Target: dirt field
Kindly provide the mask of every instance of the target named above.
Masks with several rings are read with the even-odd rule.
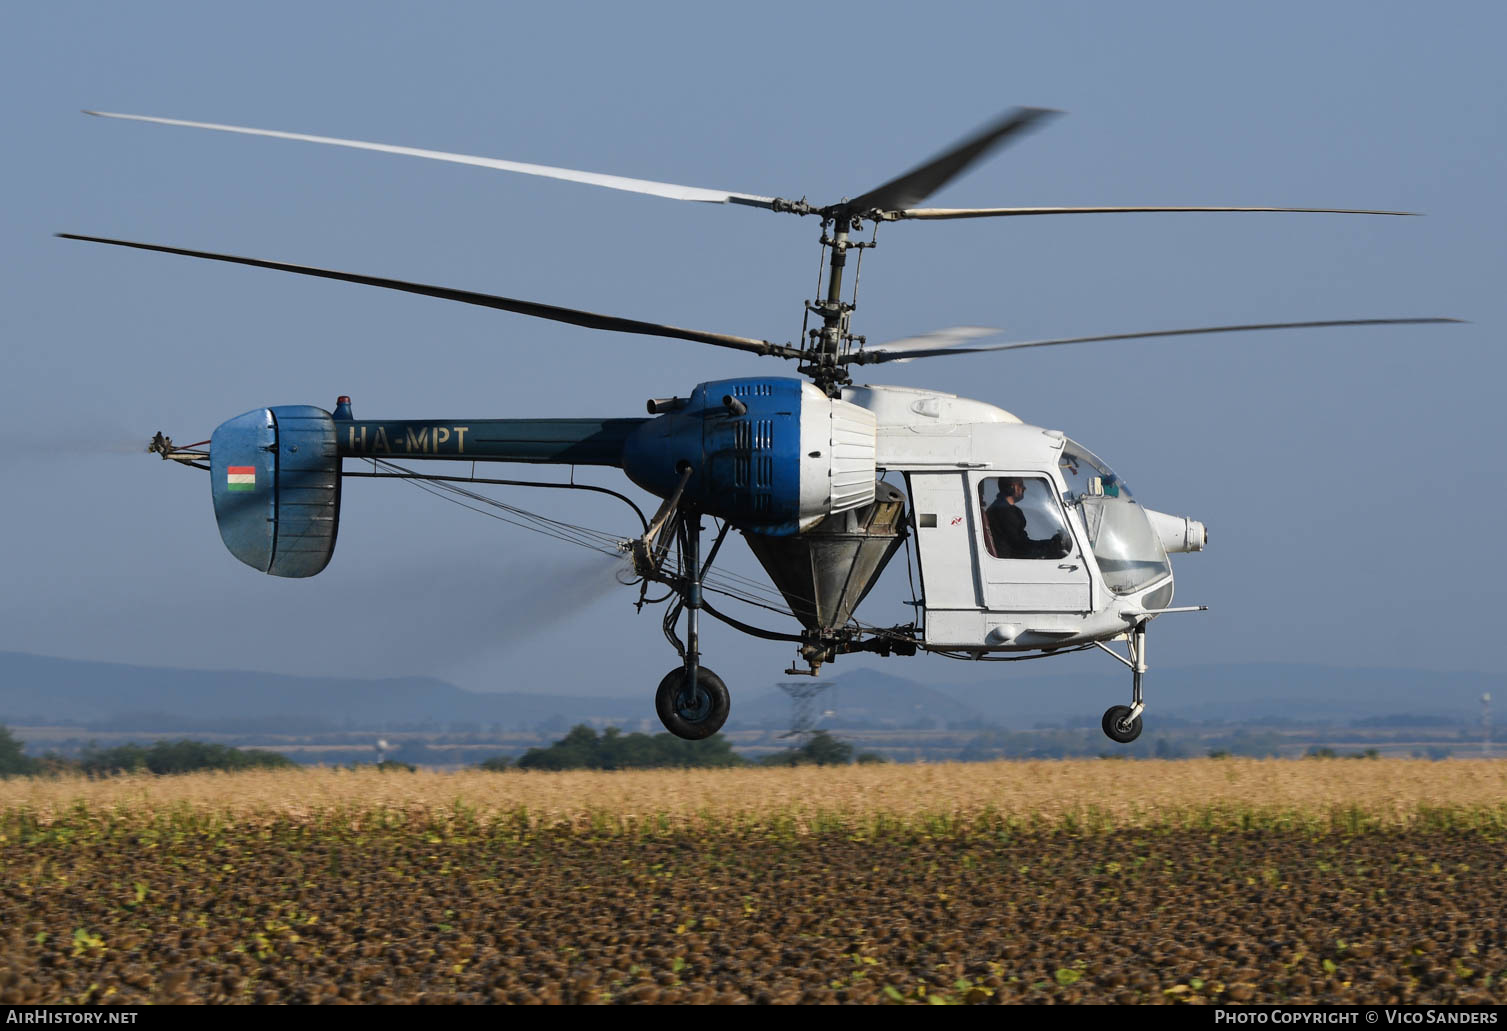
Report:
[[[289,1001],[645,1002],[1400,1001],[1507,1002],[1507,865],[1507,763],[1338,760],[1087,762],[593,774],[391,774],[318,771],[84,781],[0,781],[0,1002]]]

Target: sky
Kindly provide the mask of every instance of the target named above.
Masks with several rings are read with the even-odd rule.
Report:
[[[887,225],[865,258],[855,329],[875,342],[960,324],[996,326],[1021,339],[1230,323],[1454,315],[1470,325],[1315,330],[1111,344],[926,360],[870,371],[871,381],[935,388],[990,402],[1081,441],[1111,464],[1149,507],[1205,521],[1210,549],[1176,558],[1177,602],[1211,607],[1152,625],[1150,664],[1168,666],[1273,660],[1498,673],[1505,487],[1502,326],[1507,312],[1507,80],[1499,61],[1507,8],[1492,3],[1040,4],[92,4],[7,4],[0,27],[0,98],[8,137],[0,231],[5,587],[0,593],[0,649],[143,664],[369,676],[431,674],[471,689],[650,696],[674,658],[653,610],[636,616],[610,561],[466,512],[398,484],[348,481],[336,557],[316,580],[276,580],[241,566],[219,543],[205,477],[142,452],[154,430],[191,442],[249,408],[353,399],[357,418],[640,416],[644,401],[727,376],[795,372],[788,364],[682,342],[620,336],[363,287],[59,240],[61,231],[153,241],[461,287],[714,331],[789,341],[815,288],[817,223],[756,210],[683,203],[410,158],[84,117],[89,108],[381,141],[823,203],[875,187],[1016,104],[1066,112],[950,183],[930,205],[1247,204],[1401,209],[1424,218],[1307,215],[1105,215]],[[1028,666],[844,657],[833,672],[871,665],[931,683],[1018,682],[1038,672],[1101,669],[1110,701],[1129,685],[1105,655]],[[738,691],[779,681],[792,652],[709,625],[703,661]],[[613,502],[540,492],[506,499],[625,536],[636,522]],[[904,566],[897,560],[859,614],[872,624],[906,620]],[[605,469],[582,477],[621,490],[626,478]],[[758,573],[740,541],[727,568]]]

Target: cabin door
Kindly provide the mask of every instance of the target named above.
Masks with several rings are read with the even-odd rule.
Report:
[[[992,472],[968,472],[968,492],[984,605],[990,612],[1024,612],[1059,613],[1092,611],[1092,588],[1089,568],[1051,480],[1038,473],[1003,474]]]

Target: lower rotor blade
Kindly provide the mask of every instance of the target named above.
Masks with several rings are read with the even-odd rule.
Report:
[[[884,342],[874,349],[894,356],[888,360],[898,362],[909,361],[916,353],[950,348],[983,338],[999,335],[1002,331],[996,328],[976,326],[958,326],[933,331],[921,335]]]
[[[870,364],[916,358],[1020,349],[1081,343],[1266,330],[1379,325],[1461,323],[1466,320],[1438,317],[1422,318],[1360,319],[1236,325],[1050,339],[992,344],[968,345],[888,352],[881,349],[854,353],[847,358],[850,364]]]
[[[916,208],[885,212],[884,218],[891,221],[904,219],[927,220],[1060,214],[1165,212],[1267,212],[1333,213],[1404,216],[1417,216],[1417,212],[1362,209],[1340,209],[1296,207],[1206,206],[1080,206],[1076,207],[1015,207],[993,208]]]
[[[693,341],[729,348],[790,358],[800,356],[798,349],[757,339],[693,330],[476,292],[273,261],[206,252],[153,244],[64,233],[58,233],[59,237],[271,269],[424,295],[596,329]]]

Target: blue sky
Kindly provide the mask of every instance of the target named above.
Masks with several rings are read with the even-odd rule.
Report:
[[[687,392],[698,381],[790,367],[682,342],[622,337],[370,289],[55,240],[56,230],[115,236],[395,276],[773,340],[794,339],[817,273],[816,223],[752,210],[685,204],[412,159],[83,117],[86,107],[391,142],[826,203],[871,188],[1016,103],[1067,112],[945,188],[935,205],[1250,204],[1392,208],[1425,212],[1425,219],[1305,215],[1088,216],[886,226],[865,262],[856,330],[880,341],[956,324],[997,325],[1022,338],[1259,321],[1450,314],[1472,325],[1290,332],[950,358],[886,367],[874,379],[976,396],[1076,438],[1111,462],[1148,506],[1206,521],[1211,549],[1177,560],[1178,601],[1212,608],[1154,625],[1152,666],[1275,659],[1372,666],[1499,671],[1497,602],[1504,570],[1503,272],[1507,270],[1507,92],[1498,51],[1507,16],[1501,4],[757,5],[44,4],[7,6],[0,46],[7,147],[1,240],[6,567],[0,649],[141,663],[368,675],[430,673],[479,689],[650,692],[674,659],[656,625],[590,556],[389,484],[348,483],[336,559],[317,580],[280,582],[245,569],[220,546],[203,477],[134,452],[157,428],[188,442],[253,406],[353,398],[359,418],[639,415],[645,397]],[[781,680],[787,649],[710,628],[705,659],[737,691]],[[888,671],[944,684],[1055,667],[977,667],[920,657],[887,661]],[[529,496],[522,501],[605,529],[630,528],[612,505]],[[902,620],[903,566],[895,566],[864,608],[868,621]],[[1098,655],[1056,669],[1103,667],[1107,696],[1121,694],[1121,670]],[[741,543],[729,561],[754,569]]]

